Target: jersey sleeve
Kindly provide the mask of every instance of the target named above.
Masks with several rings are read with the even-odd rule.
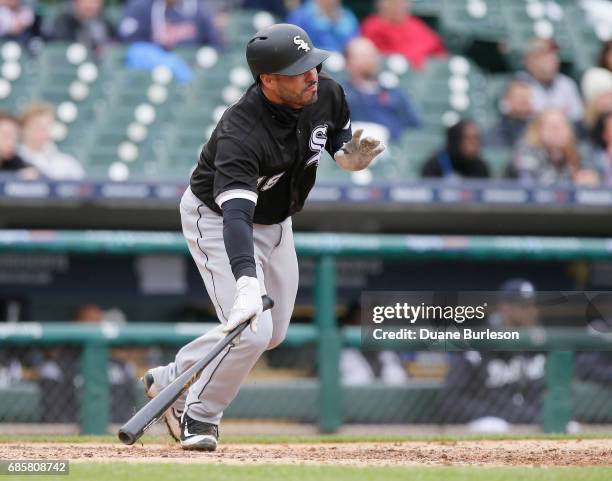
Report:
[[[328,152],[333,156],[342,146],[346,142],[350,141],[352,134],[350,115],[350,111],[343,88],[338,84],[336,84],[333,95],[334,109],[335,116],[334,121],[334,127],[330,135],[330,141],[328,145]]]
[[[215,203],[221,207],[223,203],[231,199],[247,199],[257,204],[257,183],[259,168],[259,163],[255,155],[242,147],[236,139],[230,138],[220,138],[217,145],[214,163],[215,171],[213,191]]]

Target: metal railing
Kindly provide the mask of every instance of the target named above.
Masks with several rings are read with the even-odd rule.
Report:
[[[313,326],[290,326],[285,344],[298,346],[308,342],[316,342],[319,380],[319,427],[322,432],[335,432],[342,424],[342,391],[339,369],[340,352],[343,345],[360,346],[359,334],[352,328],[339,329],[335,318],[336,294],[336,257],[457,258],[481,261],[496,259],[559,260],[598,259],[612,259],[612,239],[544,238],[523,237],[407,236],[342,235],[326,234],[295,234],[298,255],[316,257],[314,305],[315,321]],[[81,370],[83,385],[80,419],[81,431],[90,434],[106,432],[108,424],[109,387],[106,368],[111,347],[120,345],[183,344],[203,333],[206,326],[171,324],[129,325],[119,328],[104,326],[79,326],[63,323],[10,323],[0,326],[0,342],[5,346],[9,344],[21,345],[70,343],[82,345]],[[174,253],[187,254],[187,248],[181,235],[174,233],[96,231],[66,232],[0,231],[0,252],[54,252],[90,254]],[[572,414],[570,385],[572,373],[573,353],[568,351],[549,352],[546,381],[547,387],[543,406],[542,427],[547,432],[563,432]],[[571,335],[577,349],[611,349],[611,337],[594,337],[585,333]],[[539,349],[554,348],[554,336],[549,338],[549,344],[538,339]]]

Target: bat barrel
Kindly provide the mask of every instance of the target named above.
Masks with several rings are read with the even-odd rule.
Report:
[[[154,423],[173,401],[173,399],[164,400],[161,398],[152,403],[151,401],[144,406],[129,420],[119,429],[118,436],[121,442],[128,445],[134,444],[153,423]]]
[[[130,445],[134,444],[135,442],[138,438],[138,436],[128,431],[124,425],[118,432],[118,436],[120,440],[123,444]]]

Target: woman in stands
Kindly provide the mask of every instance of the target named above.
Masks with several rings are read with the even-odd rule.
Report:
[[[424,165],[422,171],[422,177],[434,177],[455,178],[460,177],[483,178],[489,177],[489,169],[486,162],[481,158],[481,133],[477,124],[470,120],[462,120],[447,129],[445,147],[431,156]]]
[[[573,182],[580,185],[597,185],[598,177],[595,171],[582,166],[574,130],[566,114],[561,110],[552,108],[542,111],[528,127],[522,141],[515,147],[512,157],[512,164],[509,170],[510,176],[525,180],[547,185],[566,182]]]
[[[21,116],[22,134],[22,143],[19,147],[18,153],[27,164],[36,168],[45,177],[56,180],[78,180],[84,177],[84,170],[80,163],[73,157],[59,150],[53,140],[52,131],[55,120],[55,115],[53,106],[47,103],[35,102],[26,107]]]

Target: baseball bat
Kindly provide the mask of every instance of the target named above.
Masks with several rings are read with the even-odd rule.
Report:
[[[134,444],[150,426],[154,424],[163,414],[189,387],[198,377],[208,364],[245,330],[251,321],[250,320],[239,325],[216,343],[206,356],[195,363],[161,391],[157,396],[152,399],[127,421],[118,431],[118,436],[121,442],[128,445]],[[262,295],[263,311],[273,308],[274,302],[268,295]]]

